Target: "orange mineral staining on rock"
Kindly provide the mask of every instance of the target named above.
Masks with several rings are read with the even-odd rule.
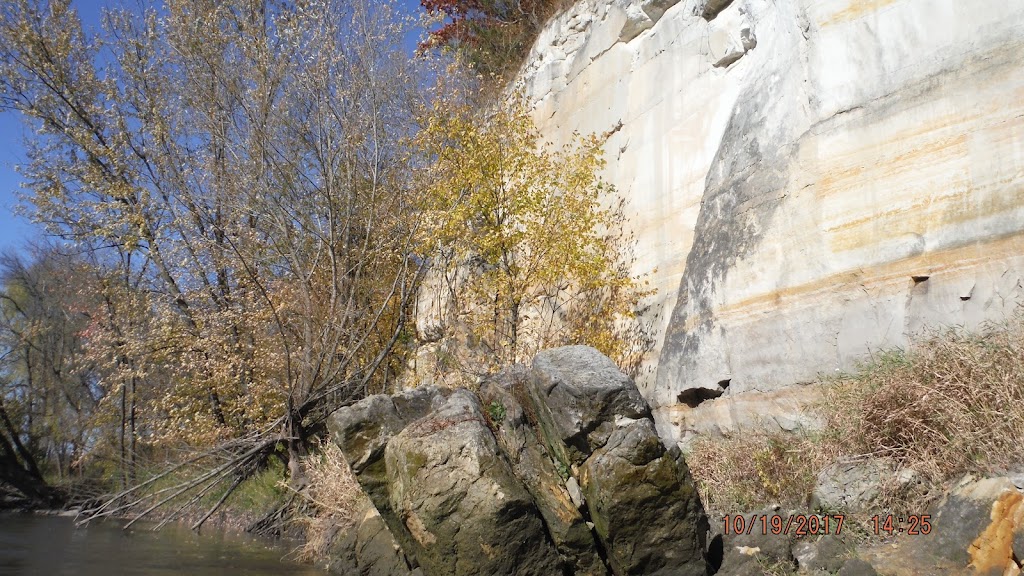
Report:
[[[1022,517],[1024,495],[1014,490],[1003,493],[993,504],[991,514],[992,522],[978,538],[970,545],[968,552],[972,560],[970,565],[978,574],[1003,573],[1011,564],[1016,568],[1016,563],[1013,559],[1012,544],[1015,530]]]

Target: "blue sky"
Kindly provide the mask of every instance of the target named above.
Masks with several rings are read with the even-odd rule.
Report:
[[[23,218],[14,215],[14,209],[18,202],[17,196],[21,188],[22,179],[14,168],[24,160],[23,138],[25,130],[18,115],[10,112],[0,112],[0,251],[21,249],[28,240],[42,238],[40,230],[29,223]],[[74,3],[87,29],[98,29],[102,8],[110,6],[115,6],[120,3],[116,0],[75,0]],[[419,10],[419,0],[398,0],[410,13]],[[406,43],[411,47],[415,45],[416,38],[409,38]],[[128,0],[129,5],[134,3]]]

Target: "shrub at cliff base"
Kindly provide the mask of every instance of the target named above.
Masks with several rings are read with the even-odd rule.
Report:
[[[358,519],[357,515],[366,510],[368,502],[340,449],[332,443],[324,443],[317,454],[306,459],[307,489],[299,493],[308,501],[307,513],[296,520],[304,530],[304,542],[297,552],[297,556],[304,561],[317,561],[326,556],[339,531],[353,527]]]
[[[709,506],[722,512],[747,510],[769,503],[805,505],[814,485],[816,473],[840,456],[865,456],[890,459],[897,467],[915,470],[925,487],[939,487],[968,473],[994,475],[1016,470],[1024,463],[1024,331],[1024,313],[1004,324],[986,326],[974,333],[956,329],[930,333],[907,351],[886,351],[856,373],[829,382],[823,402],[814,408],[825,422],[825,429],[813,435],[786,435],[697,442],[688,460]],[[907,512],[923,509],[937,490],[909,493],[894,482],[884,485],[873,508]]]

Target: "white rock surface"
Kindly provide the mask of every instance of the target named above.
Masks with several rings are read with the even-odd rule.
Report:
[[[692,408],[685,402],[663,407],[661,417],[657,423],[660,436],[676,438],[685,449],[695,439],[705,437],[719,438],[735,436],[752,429],[774,432],[794,432],[820,429],[823,423],[806,408],[810,404],[822,401],[822,388],[818,385],[794,385],[766,392],[752,391],[707,400]]]
[[[708,36],[708,48],[710,59],[715,67],[725,67],[737,61],[749,51],[756,47],[756,41],[748,15],[740,8],[740,4],[736,4],[722,11],[709,25]]]
[[[724,394],[718,404],[750,391],[768,391],[815,379],[820,371],[851,368],[870,351],[906,344],[924,326],[961,325],[969,327],[1010,314],[1022,299],[1024,259],[1024,1],[973,0],[583,0],[556,19],[542,32],[520,77],[543,133],[558,145],[574,133],[604,132],[623,124],[606,142],[607,178],[626,199],[639,244],[636,272],[653,271],[652,283],[658,290],[650,318],[660,339],[638,384],[657,412],[661,434],[678,439],[685,427],[677,423],[681,392],[694,387]]]

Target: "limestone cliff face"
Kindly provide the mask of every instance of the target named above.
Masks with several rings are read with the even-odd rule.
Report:
[[[652,280],[659,292],[650,319],[658,328],[659,343],[638,383],[653,406],[662,436],[679,439],[700,425],[696,400],[718,396],[718,413],[741,409],[742,399],[790,392],[823,372],[849,368],[872,351],[905,344],[923,326],[974,325],[1012,313],[1024,296],[1024,2],[983,0],[583,0],[555,19],[541,34],[520,77],[543,133],[557,144],[574,132],[613,132],[606,144],[607,178],[627,200],[638,243],[637,273],[657,268]],[[763,410],[766,402],[746,401],[749,410]]]

